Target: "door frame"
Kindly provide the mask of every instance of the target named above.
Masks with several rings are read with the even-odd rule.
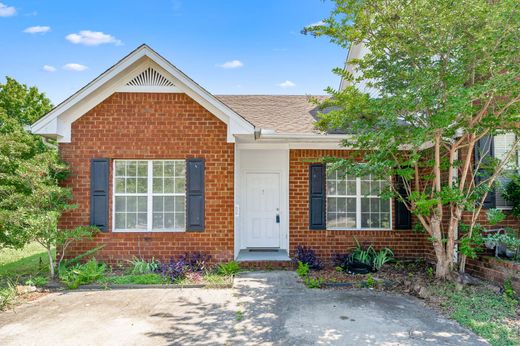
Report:
[[[245,211],[246,177],[246,173],[278,173],[280,178],[280,250],[289,250],[289,149],[255,148],[241,148],[240,145],[235,144],[235,180],[234,231],[234,256],[236,259],[241,249],[245,249],[245,244],[243,230]]]

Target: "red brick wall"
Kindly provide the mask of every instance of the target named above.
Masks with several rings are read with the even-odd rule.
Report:
[[[355,246],[355,238],[361,243],[372,243],[376,248],[389,247],[395,252],[396,257],[405,258],[423,258],[425,252],[431,248],[426,235],[410,230],[393,230],[389,231],[369,230],[356,231],[338,230],[309,230],[308,196],[309,182],[309,166],[312,162],[316,162],[323,157],[346,157],[352,153],[344,150],[290,150],[290,165],[289,184],[290,194],[289,198],[290,218],[290,251],[293,255],[298,245],[310,246],[324,259],[330,258],[334,253],[347,252]],[[395,214],[391,218],[395,223]]]
[[[115,93],[72,124],[72,143],[60,143],[60,152],[64,160],[69,163],[72,173],[66,184],[72,188],[75,203],[78,208],[65,214],[61,221],[61,228],[68,228],[89,224],[90,159],[94,157],[116,159],[169,159],[204,158],[206,167],[205,176],[206,193],[205,230],[201,232],[157,233],[101,233],[92,241],[74,245],[67,251],[67,257],[75,256],[101,243],[107,245],[96,254],[97,258],[113,263],[119,260],[129,259],[135,256],[165,258],[188,251],[201,251],[211,254],[215,260],[231,260],[233,256],[233,198],[234,146],[226,142],[226,125],[185,94],[143,93]],[[110,165],[109,207],[112,211],[112,161]],[[112,229],[112,216],[110,211],[109,224]]]

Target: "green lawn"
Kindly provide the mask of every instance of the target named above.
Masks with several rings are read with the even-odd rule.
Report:
[[[46,274],[48,271],[48,266],[49,262],[46,251],[42,246],[36,243],[32,243],[19,250],[6,249],[0,250],[0,277],[11,277],[31,275]],[[55,256],[54,250],[52,255]]]

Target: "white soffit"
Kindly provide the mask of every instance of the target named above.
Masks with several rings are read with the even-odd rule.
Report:
[[[165,59],[146,45],[142,45],[132,52],[76,93],[57,106],[30,127],[33,133],[55,138],[60,142],[68,144],[71,140],[71,127],[72,123],[115,92],[154,92],[185,93],[218,118],[227,124],[228,142],[234,142],[236,134],[254,134],[254,126],[208,92]]]

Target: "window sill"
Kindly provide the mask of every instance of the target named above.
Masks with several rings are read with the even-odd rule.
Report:
[[[139,230],[131,229],[126,230],[116,229],[118,230],[114,229],[111,231],[114,233],[182,233],[187,231],[185,230],[145,230],[137,229]]]
[[[327,231],[393,231],[393,229],[391,228],[326,228]]]

